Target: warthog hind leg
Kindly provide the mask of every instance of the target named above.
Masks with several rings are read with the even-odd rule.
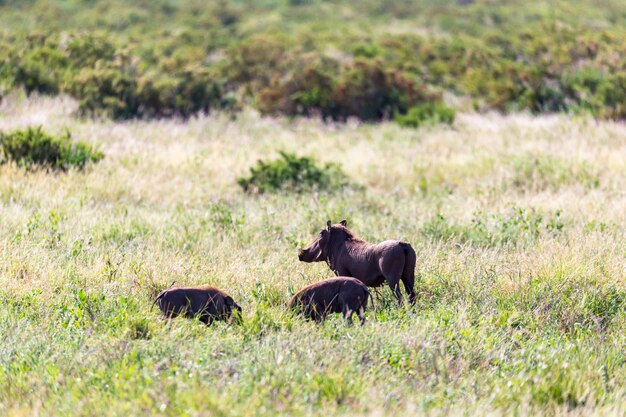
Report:
[[[346,319],[348,323],[349,326],[353,325],[353,322],[352,317],[354,313],[355,312],[346,305],[344,305],[343,312],[344,319]]]
[[[361,307],[359,307],[358,315],[359,317],[361,326],[363,326],[365,323],[365,314],[364,316],[365,309],[362,305]]]
[[[385,279],[399,303],[402,304],[402,296],[399,285],[401,279],[404,266],[404,263],[401,264],[395,263],[390,259],[383,259],[380,263],[380,268],[383,275]]]
[[[353,310],[347,301],[343,298],[345,297],[340,296],[339,301],[342,311],[344,319],[347,320],[348,324],[351,325],[353,324],[352,317],[354,313],[354,308]]]
[[[414,288],[414,276],[410,276],[408,277],[403,277],[402,280],[404,284],[404,286],[409,298],[409,303],[414,304],[416,300],[416,294]]]
[[[400,284],[399,279],[388,279],[388,282],[391,289],[399,304],[402,305],[402,296],[400,288]]]

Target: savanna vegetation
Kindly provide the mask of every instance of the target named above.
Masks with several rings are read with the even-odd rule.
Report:
[[[624,93],[626,7],[619,1],[362,1],[280,0],[240,1],[0,0],[0,415],[223,416],[431,415],[534,416],[623,415],[626,410],[626,214],[626,141]],[[285,311],[288,300],[301,287],[332,275],[326,264],[299,264],[296,253],[317,235],[328,219],[343,220],[365,240],[401,239],[411,243],[417,254],[415,306],[398,306],[387,287],[376,293],[364,326],[348,326],[338,315],[317,326]],[[153,298],[174,281],[179,285],[211,284],[224,289],[243,307],[242,323],[205,325],[194,319],[162,320]]]
[[[414,124],[421,119],[415,115],[442,114],[447,122],[450,106],[462,109],[512,111],[589,113],[600,119],[623,120],[626,116],[626,8],[620,0],[597,2],[591,0],[407,1],[401,0],[360,2],[312,0],[215,1],[169,0],[125,2],[118,0],[34,0],[0,3],[0,71],[4,91],[16,88],[46,94],[66,93],[78,99],[81,114],[105,114],[118,119],[181,116],[218,109],[236,110],[250,105],[267,114],[314,115],[339,121],[352,117],[371,121],[394,118]]]

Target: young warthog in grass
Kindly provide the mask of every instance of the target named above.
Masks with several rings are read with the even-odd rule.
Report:
[[[396,240],[390,240],[375,244],[368,243],[354,235],[348,228],[345,220],[333,226],[328,219],[327,226],[307,248],[301,250],[299,254],[299,260],[305,262],[316,262],[325,261],[333,272],[337,275],[355,277],[369,287],[378,287],[387,282],[400,303],[402,299],[399,282],[402,281],[411,303],[415,303],[416,295],[414,289],[414,273],[416,262],[416,254],[410,244]]]
[[[224,292],[214,287],[207,285],[202,286],[190,287],[172,287],[161,292],[157,297],[154,303],[158,305],[164,317],[173,318],[181,315],[185,317],[192,318],[199,316],[200,321],[209,325],[215,320],[230,320],[233,315],[233,310],[236,310],[234,315],[237,320],[241,320],[241,307],[228,295]]]
[[[363,326],[365,319],[364,312],[367,306],[368,298],[371,296],[368,289],[363,283],[356,279],[351,277],[336,277],[314,283],[300,290],[290,301],[288,305],[288,309],[295,309],[300,308],[300,312],[306,317],[314,320],[319,323],[330,313],[343,313],[344,318],[352,325],[352,314],[357,313]]]

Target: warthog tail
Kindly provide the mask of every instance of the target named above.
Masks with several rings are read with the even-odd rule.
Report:
[[[365,288],[366,294],[365,302],[367,302],[367,298],[369,298],[371,301],[372,310],[375,310],[374,299],[374,298],[369,289],[367,288]]]
[[[153,302],[151,306],[151,307],[150,311],[152,312],[154,306],[163,296],[165,292],[166,291],[162,291],[162,292],[158,294],[156,298]]]
[[[153,303],[152,303],[150,311],[152,311],[154,306],[164,295],[166,290],[170,288],[174,285],[176,281],[173,281],[168,288],[167,288],[159,293]]]
[[[402,246],[405,257],[403,270],[402,273],[402,280],[404,284],[411,304],[415,302],[416,297],[414,288],[415,280],[416,255],[415,251],[410,244],[402,242]]]
[[[415,251],[410,244],[406,243],[402,244],[403,251],[405,255],[405,261],[403,270],[402,274],[402,278],[414,280],[414,274],[416,263],[416,255]]]

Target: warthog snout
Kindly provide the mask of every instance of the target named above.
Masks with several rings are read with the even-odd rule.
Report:
[[[320,256],[320,252],[318,248],[316,247],[310,248],[312,247],[306,247],[308,248],[301,249],[299,252],[298,257],[299,261],[310,263],[310,262],[314,262],[318,261]]]
[[[232,323],[240,325],[243,324],[242,309],[236,302],[232,307],[231,314],[229,319],[229,323],[234,324]]]

